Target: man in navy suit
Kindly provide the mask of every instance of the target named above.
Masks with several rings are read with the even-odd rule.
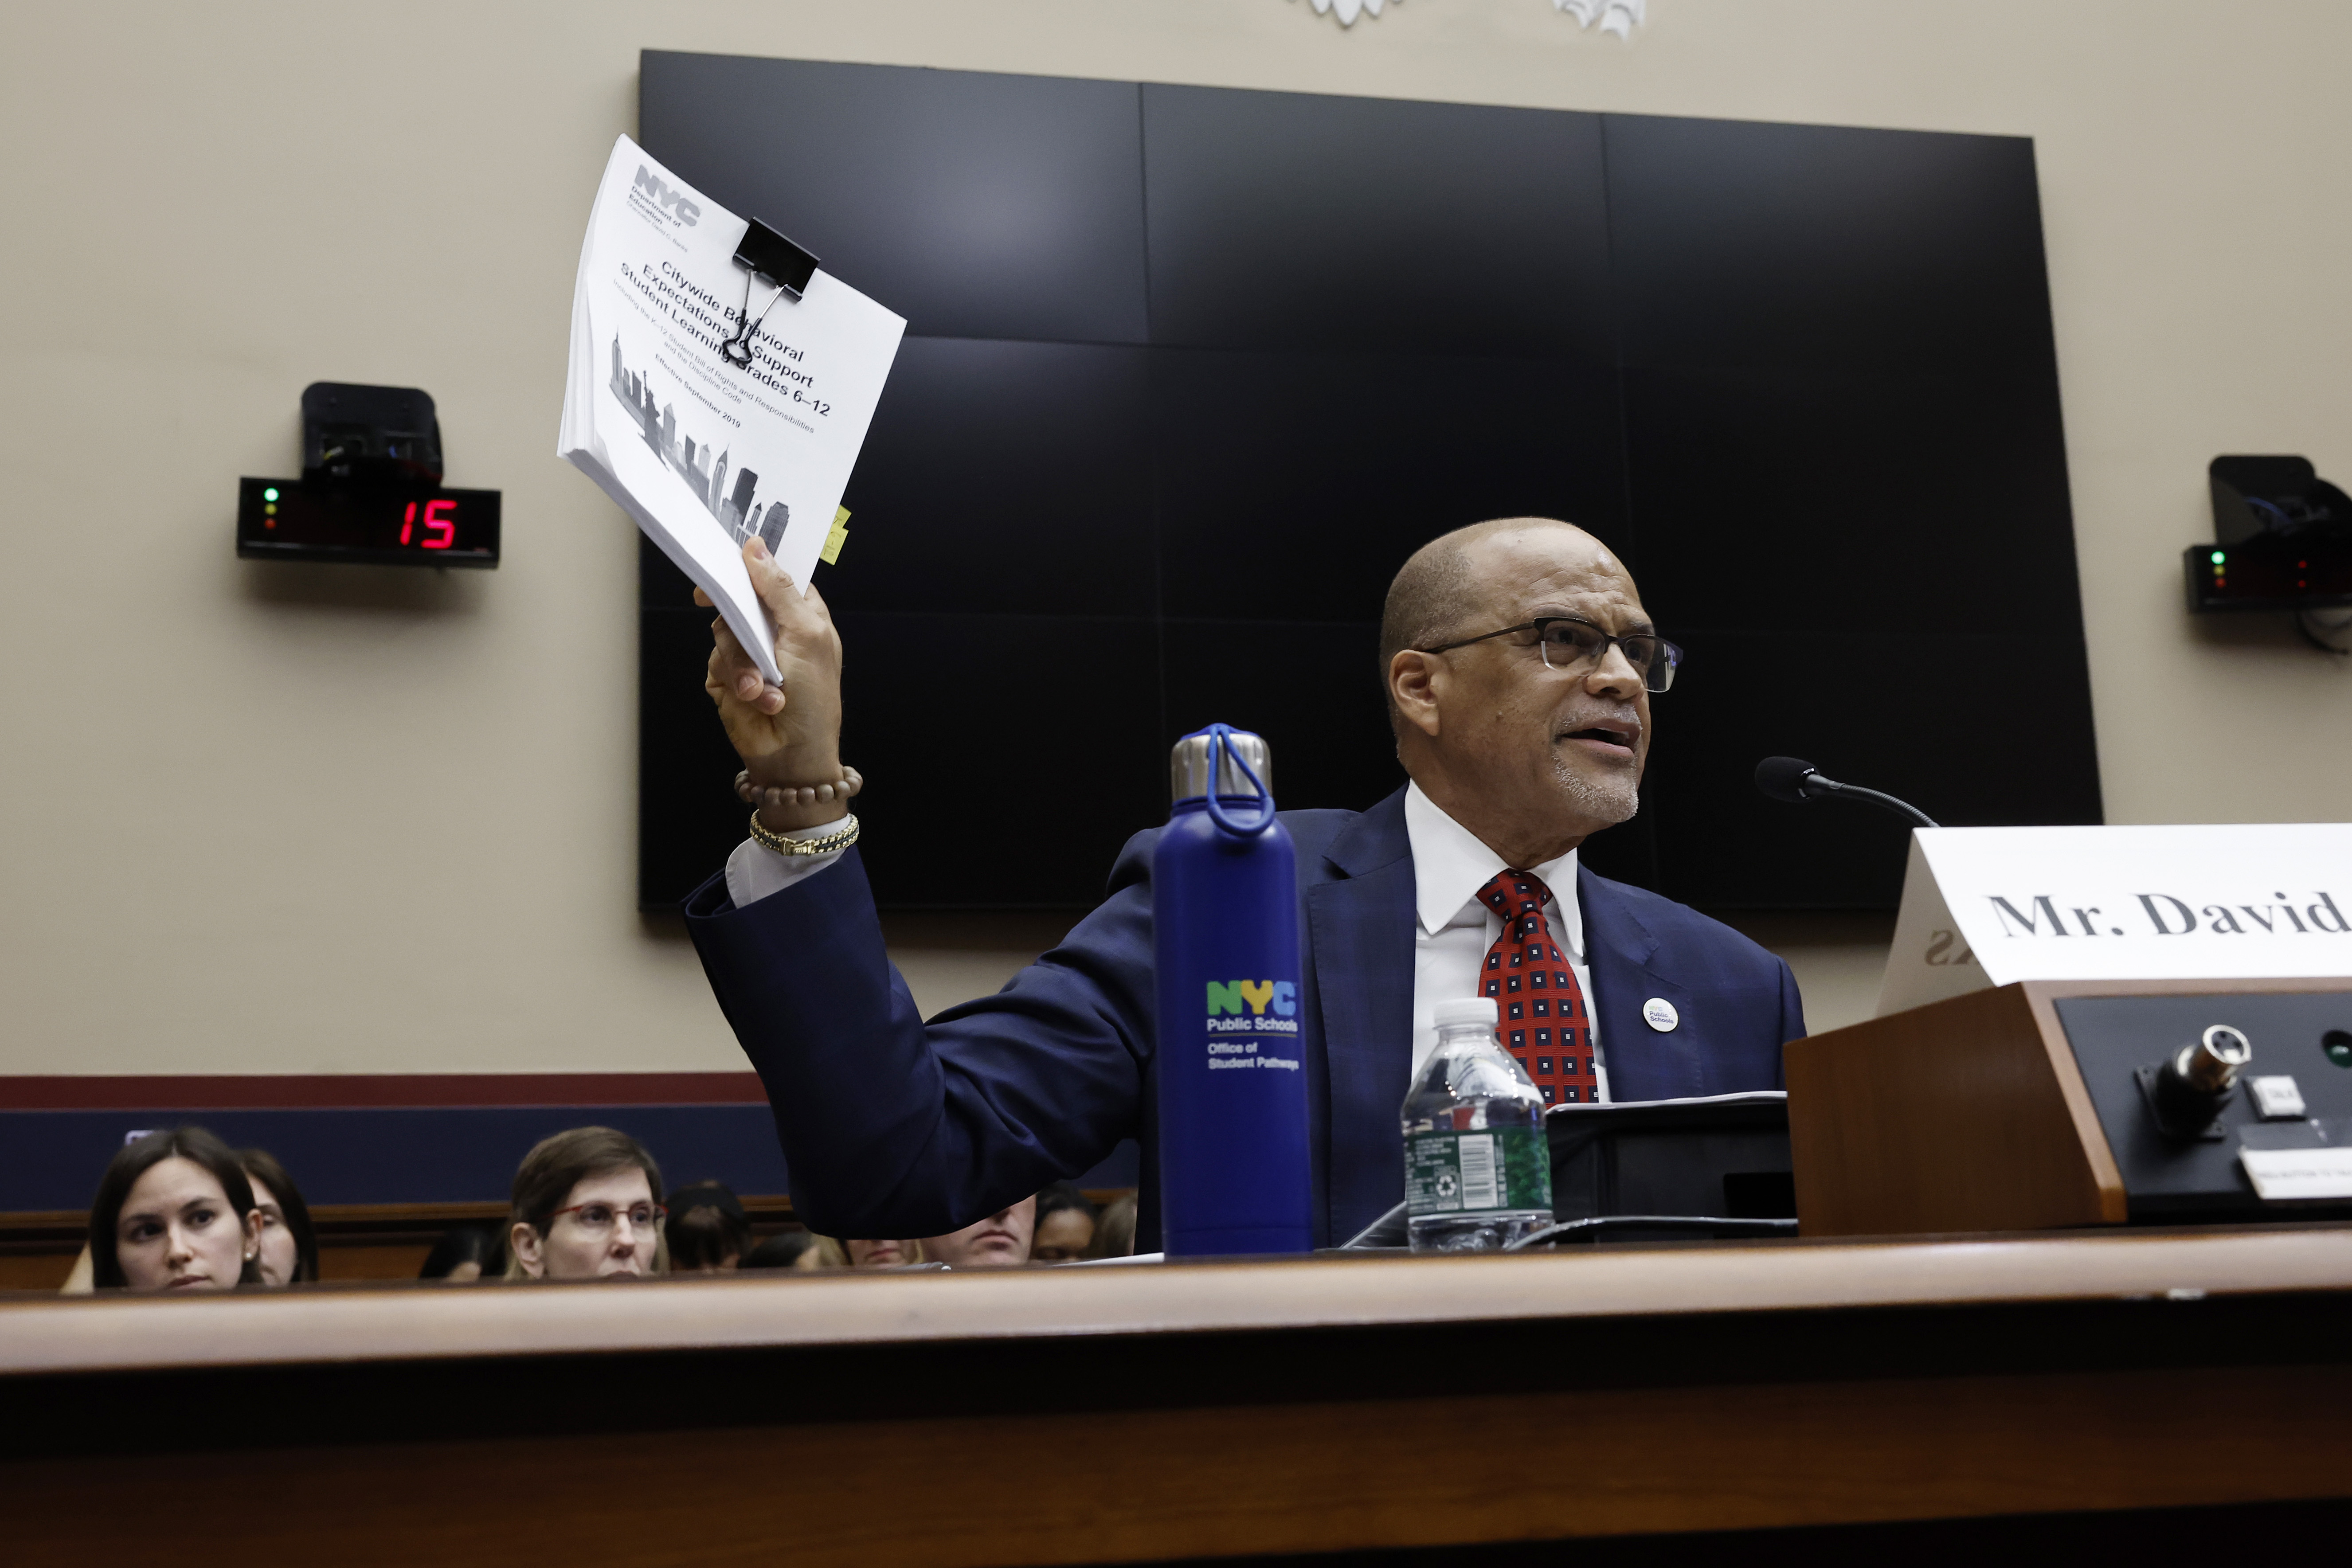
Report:
[[[1299,1044],[1310,1086],[1318,1243],[1342,1241],[1397,1204],[1403,1189],[1399,1109],[1413,1070],[1432,1047],[1436,1001],[1482,994],[1507,952],[1545,963],[1560,994],[1538,1016],[1505,1023],[1515,1052],[1553,1099],[1656,1100],[1781,1087],[1781,1044],[1805,1033],[1796,985],[1785,963],[1735,931],[1668,900],[1592,875],[1576,858],[1585,837],[1632,817],[1651,734],[1651,695],[1668,687],[1680,652],[1658,637],[1626,570],[1598,540],[1564,521],[1512,518],[1455,531],[1417,551],[1390,588],[1381,652],[1406,788],[1366,812],[1291,810],[1306,953]],[[839,779],[841,642],[819,595],[796,591],[755,539],[744,557],[775,626],[782,687],[768,685],[720,621],[707,686],[751,778],[766,844],[750,840],[687,901],[688,922],[721,1007],[766,1087],[803,1215],[828,1234],[882,1237],[946,1233],[1097,1163],[1124,1137],[1141,1140],[1144,1173],[1137,1247],[1157,1247],[1150,868],[1154,832],[1138,833],[1117,860],[1107,900],[1001,992],[923,1020],[887,955],[845,805],[813,792]]]

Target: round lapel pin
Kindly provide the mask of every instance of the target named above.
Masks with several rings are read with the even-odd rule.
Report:
[[[1651,1028],[1659,1032],[1670,1032],[1678,1026],[1679,1016],[1674,1005],[1663,998],[1654,997],[1644,1002],[1642,1008],[1642,1016]]]

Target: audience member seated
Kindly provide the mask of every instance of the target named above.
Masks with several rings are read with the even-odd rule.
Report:
[[[483,1225],[462,1225],[446,1231],[429,1252],[419,1273],[419,1279],[441,1279],[452,1283],[477,1283],[487,1276],[495,1279],[505,1267],[504,1240],[496,1227]]]
[[[1036,1214],[1037,1199],[1033,1195],[954,1233],[925,1239],[921,1244],[926,1258],[945,1263],[953,1269],[1015,1267],[1028,1262]]]
[[[672,1272],[718,1272],[736,1269],[751,1244],[751,1223],[737,1195],[721,1183],[707,1182],[676,1189],[667,1199],[668,1216],[664,1226]]]
[[[915,1265],[937,1260],[927,1257],[923,1242],[912,1239],[896,1240],[845,1239],[822,1236],[816,1237],[816,1249],[820,1261],[812,1267],[826,1268],[842,1268],[875,1269]]]
[[[1029,1258],[1036,1262],[1065,1262],[1087,1258],[1096,1230],[1097,1214],[1093,1205],[1070,1183],[1061,1181],[1043,1189],[1035,1198],[1035,1224]]]
[[[743,1254],[738,1266],[740,1270],[778,1269],[812,1271],[825,1266],[818,1237],[803,1228],[781,1232],[761,1240]]]
[[[267,1151],[252,1147],[240,1152],[240,1161],[250,1184],[257,1215],[258,1248],[257,1265],[262,1284],[276,1287],[298,1281],[314,1282],[320,1278],[318,1245],[313,1225],[301,1193],[281,1163]]]
[[[667,1251],[662,1238],[662,1179],[650,1153],[634,1139],[611,1128],[585,1127],[557,1133],[534,1146],[520,1163],[513,1186],[506,1276],[510,1279],[568,1279],[636,1278],[667,1271]]]
[[[1138,1196],[1130,1191],[1107,1205],[1097,1221],[1093,1240],[1087,1256],[1095,1259],[1133,1256],[1137,1218]]]
[[[147,1291],[218,1291],[260,1281],[255,1260],[260,1242],[252,1189],[236,1152],[208,1131],[192,1126],[152,1132],[116,1152],[101,1179],[90,1216],[89,1241],[94,1287]]]

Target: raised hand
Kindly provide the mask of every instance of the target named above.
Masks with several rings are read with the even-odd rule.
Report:
[[[758,667],[720,616],[713,618],[714,649],[708,665],[705,687],[755,787],[814,785],[842,778],[840,757],[842,642],[823,600],[814,586],[803,595],[756,536],[743,546],[743,560],[756,591],[776,628],[775,656],[783,684],[765,684]],[[839,818],[843,811],[838,802],[761,807],[762,822],[784,832]],[[708,607],[711,601],[698,588],[696,602]]]

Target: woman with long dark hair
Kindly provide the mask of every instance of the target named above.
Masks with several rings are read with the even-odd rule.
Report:
[[[89,1218],[93,1287],[152,1291],[219,1290],[257,1281],[258,1224],[251,1185],[236,1152],[201,1126],[155,1131],[118,1152],[102,1177]]]
[[[319,1252],[314,1227],[301,1193],[281,1163],[267,1151],[252,1147],[240,1152],[240,1161],[251,1184],[257,1215],[258,1248],[257,1262],[262,1284],[276,1286],[320,1279]]]

